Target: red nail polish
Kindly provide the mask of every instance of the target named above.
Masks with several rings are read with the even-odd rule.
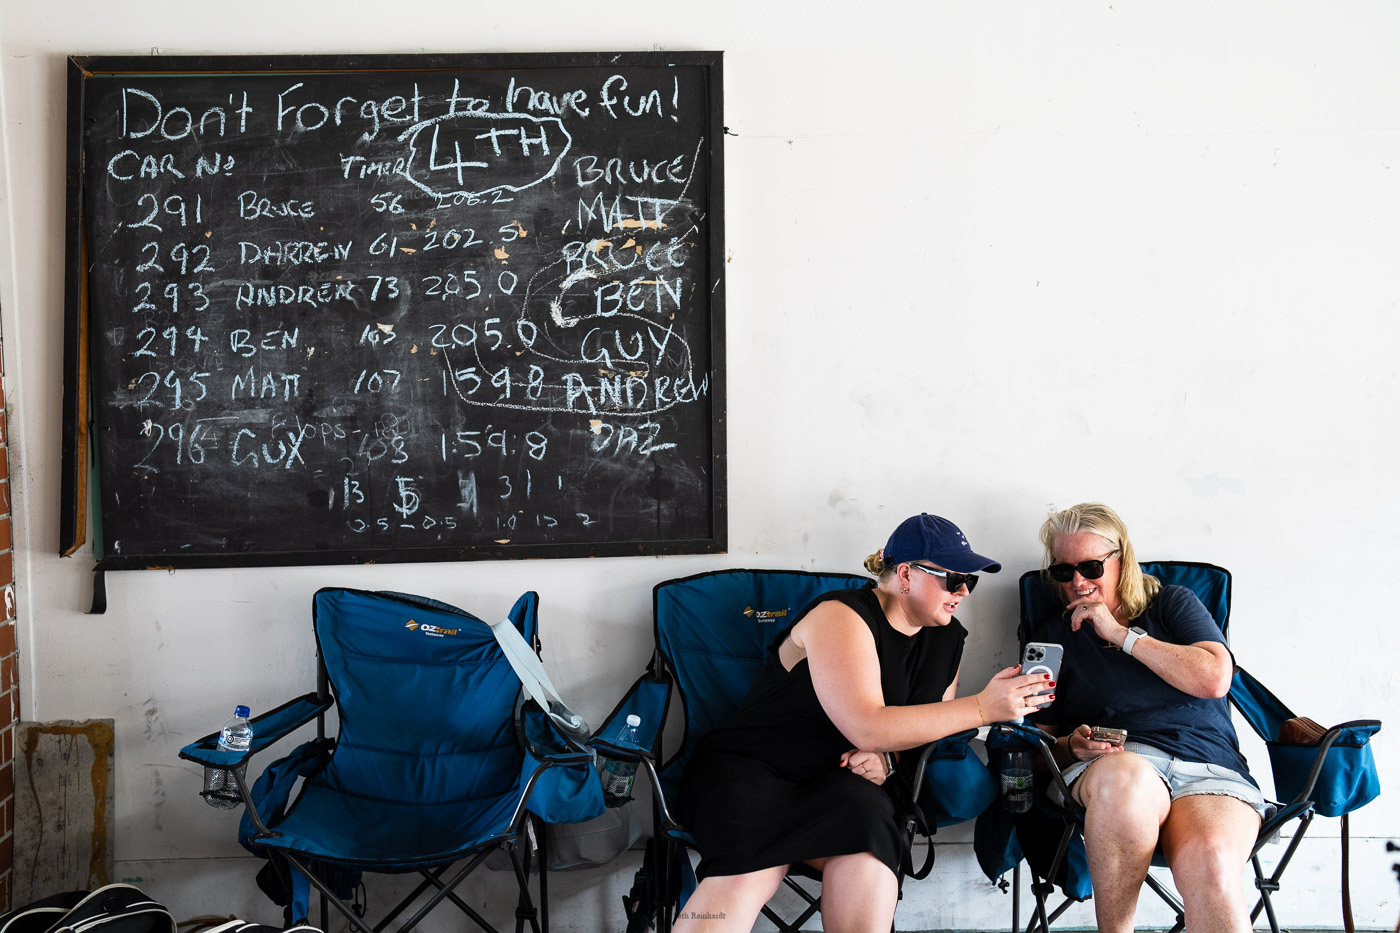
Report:
[[[1042,674],[1043,678],[1048,681],[1049,680],[1050,680],[1051,675],[1049,674]]]
[[[1050,687],[1053,688],[1056,686],[1056,682],[1052,681],[1049,684]]]

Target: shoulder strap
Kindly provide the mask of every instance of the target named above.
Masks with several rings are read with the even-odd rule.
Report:
[[[492,631],[527,694],[538,704],[564,736],[575,740],[581,746],[585,746],[590,733],[587,723],[564,702],[550,680],[539,658],[532,650],[509,617],[491,625]]]

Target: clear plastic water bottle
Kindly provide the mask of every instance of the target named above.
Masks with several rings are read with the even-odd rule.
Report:
[[[205,777],[204,790],[201,794],[209,805],[221,809],[233,809],[242,804],[238,783],[243,779],[246,769],[243,764],[234,769],[205,767]],[[223,725],[217,748],[222,751],[242,752],[248,750],[254,734],[249,721],[250,709],[243,705],[237,705],[234,716]]]
[[[1002,754],[1000,774],[1002,805],[1009,812],[1018,814],[1027,812],[1031,809],[1033,792],[1032,764],[1030,751],[1023,749],[1008,749]]]
[[[599,770],[606,807],[618,807],[630,799],[630,794],[639,762],[622,760],[599,755]],[[626,717],[626,723],[615,738],[615,744],[633,748],[641,747],[640,731],[641,719],[637,714],[631,714]]]

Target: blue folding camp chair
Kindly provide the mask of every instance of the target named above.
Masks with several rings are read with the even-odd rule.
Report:
[[[486,931],[495,929],[453,890],[494,851],[507,851],[518,887],[516,930],[548,931],[547,874],[540,871],[538,910],[529,892],[531,854],[525,826],[536,823],[535,839],[544,847],[539,822],[575,822],[602,814],[601,793],[589,750],[570,743],[533,704],[522,702],[520,682],[486,621],[438,601],[401,594],[329,588],[314,595],[314,626],[319,660],[316,690],[253,720],[253,746],[244,754],[217,750],[217,733],[185,747],[180,757],[240,774],[251,756],[315,718],[317,736],[267,768],[251,790],[239,780],[245,810],[239,841],[270,861],[259,877],[260,886],[286,907],[289,924],[306,918],[311,885],[321,892],[321,927],[326,928],[327,903],[339,909],[356,929],[369,926],[340,899],[353,896],[361,872],[422,874],[424,881],[372,929],[382,931],[429,888],[437,889],[399,929],[410,930],[444,899],[449,899]],[[537,595],[530,591],[517,600],[509,620],[538,653]],[[325,714],[334,704],[338,716],[339,736],[327,737]],[[305,779],[294,801],[287,803],[297,778]]]
[[[673,810],[685,766],[700,738],[734,714],[765,661],[770,644],[814,598],[828,591],[865,586],[871,579],[855,575],[763,570],[724,570],[663,582],[654,588],[655,651],[648,668],[599,729],[593,743],[602,755],[641,761],[652,783],[654,806],[654,834],[636,884],[625,900],[630,932],[654,927],[665,933],[696,884],[686,849],[695,845]],[[967,731],[924,749],[913,772],[910,809],[903,821],[912,843],[916,831],[931,833],[933,827],[972,818],[994,798],[995,791],[984,763],[966,748],[975,731]],[[918,807],[919,789],[926,781],[925,774],[944,768],[959,793],[945,795],[927,828]],[[805,902],[796,920],[784,920],[769,904],[763,912],[783,933],[794,933],[819,910],[819,897],[789,876],[785,884]],[[685,728],[677,749],[660,766],[663,730],[673,683],[680,690]],[[609,740],[630,713],[640,716],[644,738],[641,747],[624,748]],[[930,844],[924,865],[913,876],[923,878],[931,868],[933,848]]]
[[[1228,698],[1269,747],[1276,796],[1281,798],[1261,827],[1250,857],[1259,898],[1251,913],[1251,922],[1264,912],[1273,933],[1280,931],[1271,898],[1315,815],[1342,816],[1368,802],[1380,792],[1369,738],[1382,726],[1378,720],[1359,720],[1336,725],[1305,746],[1285,742],[1283,723],[1294,715],[1250,674],[1237,666]],[[1015,819],[993,807],[980,817],[975,845],[983,869],[992,880],[1012,869],[1014,890],[1019,892],[1020,860],[1024,857],[1031,870],[1035,909],[1026,933],[1048,933],[1050,924],[1074,903],[1092,896],[1082,838],[1082,808],[1055,808],[1044,795],[1045,782],[1040,780],[1032,813]],[[1142,569],[1166,585],[1181,585],[1193,590],[1228,637],[1232,582],[1230,572],[1212,564],[1169,561],[1141,563]],[[1038,747],[1048,781],[1059,784],[1063,799],[1071,800],[1052,754],[1053,737],[1030,725],[1005,723],[993,726],[987,745],[993,759],[1008,747]],[[1020,577],[1021,615],[1019,634],[1021,645],[1034,639],[1037,627],[1063,610],[1036,570]],[[1145,883],[1176,913],[1174,933],[1184,928],[1184,908],[1178,896],[1164,881],[1149,873]],[[1260,860],[1260,849],[1291,824],[1296,825],[1272,872],[1267,874]],[[1051,911],[1047,902],[1058,884],[1066,899]],[[1013,930],[1019,930],[1019,898],[1013,900]],[[1344,873],[1344,911],[1350,920]],[[1159,855],[1153,865],[1165,866]]]

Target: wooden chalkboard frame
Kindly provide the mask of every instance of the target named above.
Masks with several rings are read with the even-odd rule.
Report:
[[[465,72],[481,69],[530,69],[683,65],[703,69],[708,106],[705,134],[709,142],[706,263],[709,281],[709,410],[711,455],[708,535],[674,540],[628,540],[563,543],[408,547],[341,547],[313,550],[262,550],[242,552],[146,555],[98,554],[97,570],[110,570],[478,560],[717,553],[727,550],[727,480],[724,310],[725,304],[722,52],[613,52],[264,56],[73,56],[68,59],[67,115],[68,119],[65,234],[65,276],[60,553],[69,557],[82,550],[90,517],[101,543],[100,464],[91,437],[97,408],[91,383],[89,257],[84,198],[84,133],[85,81],[94,76],[189,75],[193,77],[290,74],[335,74],[365,72]]]

